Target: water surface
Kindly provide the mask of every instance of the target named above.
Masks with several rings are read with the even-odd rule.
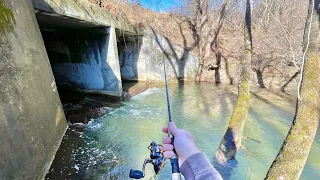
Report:
[[[167,113],[164,88],[152,88],[134,97],[123,105],[112,112],[94,120],[88,125],[84,126],[76,125],[69,128],[46,179],[129,179],[128,174],[131,168],[140,170],[144,160],[149,154],[147,147],[153,141],[160,142],[164,135],[160,130],[167,125]],[[268,169],[278,152],[291,124],[294,113],[295,102],[271,92],[264,91],[251,95],[251,106],[244,132],[243,144],[237,155],[238,164],[234,168],[224,169],[219,169],[226,179],[264,179]],[[183,128],[191,132],[199,149],[205,153],[214,165],[213,156],[226,130],[236,99],[236,91],[231,91],[226,88],[218,88],[211,84],[186,84],[183,88],[175,85],[170,86],[170,93],[173,119],[179,128]],[[315,140],[301,179],[320,179],[320,133],[318,133]],[[171,179],[170,165],[169,160],[160,175],[155,176],[149,164],[146,170],[146,179]]]

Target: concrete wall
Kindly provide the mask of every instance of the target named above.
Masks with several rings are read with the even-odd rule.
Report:
[[[146,30],[144,34],[142,45],[139,57],[142,61],[145,61],[142,65],[138,65],[141,69],[144,64],[145,74],[146,80],[157,81],[163,81],[164,78],[163,67],[159,65],[162,61],[162,49],[163,51],[166,64],[167,68],[167,75],[168,79],[175,79],[194,80],[196,73],[198,65],[198,59],[192,55],[189,51],[174,45],[166,38],[150,30]],[[143,72],[139,73],[143,76]]]
[[[119,69],[119,61],[117,48],[115,45],[116,40],[114,36],[115,36],[114,28],[106,28],[105,31],[108,35],[95,34],[90,33],[90,29],[85,29],[84,33],[81,33],[82,29],[78,29],[71,31],[57,31],[59,32],[45,31],[42,32],[46,47],[55,77],[56,81],[59,86],[82,90],[91,91],[93,90],[102,91],[111,95],[120,96],[122,92],[121,79]]]
[[[67,125],[56,87],[55,82],[38,25],[34,13],[33,7],[31,1],[27,0],[0,0],[1,15],[0,18],[1,23],[0,34],[0,135],[0,142],[1,146],[0,151],[0,175],[1,179],[35,179],[44,177],[46,171],[49,166],[65,132]]]
[[[107,71],[109,72],[103,76],[110,77],[112,74],[112,78],[108,78],[108,80],[110,80],[105,82],[112,85],[115,87],[115,95],[120,96],[121,96],[122,92],[122,84],[120,70],[119,60],[117,42],[117,38],[116,34],[115,27],[111,27],[108,29],[109,35],[109,40],[108,47],[103,49],[106,50],[107,56],[106,54],[107,59],[106,60],[111,69],[111,71]]]
[[[141,40],[137,40],[133,41],[127,40],[125,44],[122,42],[118,44],[120,52],[121,75],[123,79],[137,80],[144,81],[163,81],[164,79],[163,67],[161,66],[162,60],[162,55],[163,53],[166,62],[167,68],[167,73],[168,79],[176,79],[193,80],[195,76],[198,65],[198,60],[188,51],[174,45],[170,41],[164,37],[150,30],[146,30]],[[161,52],[163,48],[164,53]]]
[[[94,4],[88,3],[81,3],[84,1],[66,0],[32,0],[35,8],[42,11],[54,13],[81,20],[80,22],[90,22],[94,25],[100,25],[109,26],[120,30],[126,34],[137,35],[143,35],[143,39],[140,45],[137,46],[134,42],[127,42],[126,47],[122,46],[119,47],[120,62],[122,63],[121,72],[123,79],[134,80],[146,80],[163,81],[163,71],[159,64],[162,60],[162,53],[159,45],[163,42],[163,48],[165,52],[166,56],[165,58],[168,64],[168,77],[178,79],[191,79],[195,74],[198,64],[198,60],[187,51],[171,44],[167,39],[149,30],[145,31],[138,29],[122,20],[123,19],[118,19],[112,16],[112,14]],[[97,89],[101,89],[101,77],[99,82],[95,82],[97,86],[89,86]],[[115,76],[119,75],[115,72]]]
[[[137,36],[122,36],[118,37],[118,45],[119,57],[120,63],[121,77],[124,80],[138,80],[138,75],[139,77],[138,71],[138,67],[139,55],[141,47],[141,41],[139,44],[139,40]]]

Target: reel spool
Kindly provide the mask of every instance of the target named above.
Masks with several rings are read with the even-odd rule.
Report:
[[[130,172],[129,177],[135,179],[139,179],[144,178],[145,174],[145,168],[146,164],[150,163],[151,164],[154,166],[154,171],[157,175],[160,172],[165,165],[165,159],[163,155],[163,149],[162,145],[156,144],[157,143],[153,141],[148,148],[150,151],[150,158],[146,158],[143,164],[142,171],[138,170],[135,170],[131,169]]]

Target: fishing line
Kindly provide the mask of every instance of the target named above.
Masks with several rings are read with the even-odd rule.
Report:
[[[162,37],[161,39],[161,40],[162,49],[161,47],[162,52],[162,61],[164,72],[165,85],[166,91],[167,108],[168,114],[169,122],[172,122],[171,110],[170,103],[169,93],[167,79],[166,71],[166,67],[163,49]]]

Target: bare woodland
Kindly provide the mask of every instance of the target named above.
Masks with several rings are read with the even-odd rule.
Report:
[[[167,13],[157,13],[141,8],[138,1],[121,2],[111,7],[110,1],[102,0],[90,0],[107,9],[112,7],[115,14],[137,26],[152,29],[165,36],[174,43],[192,52],[199,60],[199,67],[195,78],[195,82],[209,81],[218,84],[234,84],[238,86],[238,98],[227,130],[216,153],[216,159],[223,165],[236,158],[236,153],[241,145],[242,133],[245,123],[249,107],[250,87],[267,88],[281,92],[291,91],[294,95],[298,94],[296,114],[290,130],[278,155],[269,170],[266,179],[299,179],[309,153],[319,122],[320,77],[319,72],[320,66],[318,48],[319,50],[319,12],[320,0],[309,0],[309,4],[306,0],[260,0],[256,1],[248,0],[178,0],[175,7]]]
[[[190,51],[199,58],[199,69],[195,80],[198,82],[204,81],[227,84],[236,84],[240,77],[240,70],[239,65],[243,56],[244,49],[243,38],[243,21],[246,4],[245,0],[192,0],[176,0],[176,7],[170,9],[168,13],[156,13],[150,10],[139,7],[139,0],[124,1],[132,4],[130,5],[126,3],[103,0],[89,0],[106,9],[118,17],[126,20],[139,27],[150,28],[165,36],[174,43]],[[302,60],[302,43],[304,28],[304,24],[307,13],[307,3],[302,0],[260,0],[255,2],[252,11],[252,32],[253,48],[259,51],[253,51],[252,62],[252,72],[251,80],[253,84],[263,88],[265,87],[283,91],[295,89],[296,91]]]

